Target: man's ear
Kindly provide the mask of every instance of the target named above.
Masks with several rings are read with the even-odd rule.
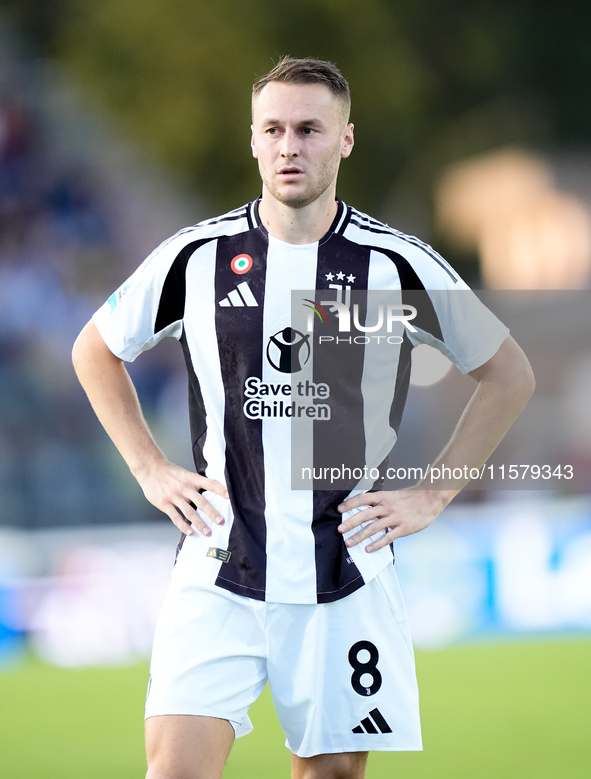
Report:
[[[341,158],[347,158],[351,153],[353,148],[354,142],[354,126],[351,122],[347,126],[343,139],[341,151]]]
[[[251,125],[251,148],[253,157],[257,158],[257,155],[255,147],[254,130],[253,125]]]

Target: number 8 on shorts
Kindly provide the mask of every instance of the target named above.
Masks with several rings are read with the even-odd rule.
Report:
[[[354,670],[350,680],[354,691],[363,696],[371,696],[378,692],[382,684],[382,677],[377,667],[377,663],[379,659],[379,653],[377,648],[373,643],[363,640],[355,643],[349,650],[348,659],[349,663]],[[365,662],[361,661],[359,655],[365,651],[369,653],[369,659]],[[368,684],[367,676],[371,678],[371,684]]]

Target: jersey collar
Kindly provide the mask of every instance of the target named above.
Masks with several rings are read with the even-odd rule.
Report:
[[[334,233],[342,233],[350,218],[350,208],[347,207],[344,202],[337,198],[337,212],[333,221],[328,231],[324,237],[318,243],[323,243]],[[253,226],[263,231],[266,236],[268,232],[263,224],[259,212],[259,205],[262,197],[251,202],[248,209],[249,221]]]

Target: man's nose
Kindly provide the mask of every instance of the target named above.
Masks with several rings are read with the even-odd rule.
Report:
[[[299,138],[297,133],[289,129],[284,133],[281,151],[282,156],[287,157],[294,157],[299,155]]]

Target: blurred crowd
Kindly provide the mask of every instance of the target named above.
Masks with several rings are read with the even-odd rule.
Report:
[[[108,182],[92,157],[80,163],[80,155],[56,154],[50,138],[51,117],[47,116],[47,105],[35,99],[38,86],[24,78],[16,63],[0,62],[0,496],[0,525],[28,528],[59,525],[106,524],[129,519],[130,512],[142,519],[151,515],[96,422],[71,368],[70,351],[78,331],[127,274]],[[148,359],[135,374],[148,414],[168,387],[172,377]]]

